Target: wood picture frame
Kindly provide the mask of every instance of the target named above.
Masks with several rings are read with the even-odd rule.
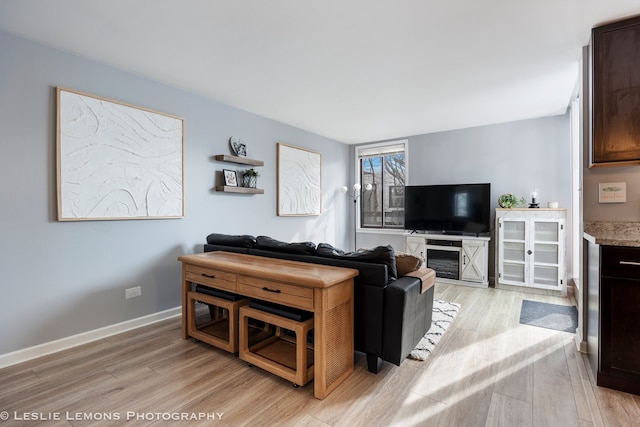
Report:
[[[285,144],[277,143],[277,216],[313,216],[320,215],[322,210],[322,187],[321,183],[322,177],[321,164],[322,160],[320,152],[318,152]]]
[[[589,167],[606,166],[620,166],[640,164],[640,98],[636,95],[640,85],[640,51],[637,46],[637,41],[640,37],[640,17],[635,17],[594,28],[592,34],[593,52],[593,131]]]
[[[56,151],[58,221],[184,218],[184,119],[175,116],[122,102],[61,87],[56,87],[57,106]]]

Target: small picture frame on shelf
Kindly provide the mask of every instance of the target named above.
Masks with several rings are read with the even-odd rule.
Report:
[[[224,185],[227,186],[237,187],[238,185],[238,181],[237,172],[234,170],[223,169],[224,181]]]

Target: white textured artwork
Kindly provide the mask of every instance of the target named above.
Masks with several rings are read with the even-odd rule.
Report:
[[[179,218],[184,216],[183,165],[183,119],[66,89],[58,88],[57,158],[58,176],[58,217],[59,221],[74,220],[141,219],[146,218]]]
[[[316,152],[278,143],[278,198],[277,202],[278,208],[277,215],[282,216],[301,216],[320,215],[322,194],[321,189],[321,154]]]

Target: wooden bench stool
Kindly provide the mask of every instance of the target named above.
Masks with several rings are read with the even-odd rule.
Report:
[[[249,299],[233,294],[221,291],[201,285],[196,285],[196,290],[187,293],[187,322],[188,334],[197,339],[219,348],[235,354],[239,349],[239,334],[238,330],[239,320],[239,308],[249,304]],[[209,316],[204,322],[198,323],[198,315],[195,308],[195,302],[209,304]]]
[[[252,301],[249,306],[241,306],[240,311],[240,331],[239,336],[240,342],[239,355],[240,359],[252,364],[292,382],[295,386],[302,386],[312,380],[314,375],[314,362],[313,345],[307,341],[308,334],[313,328],[313,314],[309,312],[297,312],[290,308],[262,302],[256,302]],[[252,331],[249,319],[253,319],[275,327],[275,332],[268,332],[264,330]],[[285,333],[284,329],[293,332],[295,337]],[[264,334],[261,339],[256,339],[256,335]]]

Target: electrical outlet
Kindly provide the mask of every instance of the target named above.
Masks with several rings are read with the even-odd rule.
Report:
[[[141,288],[140,286],[136,286],[138,287],[129,288],[125,290],[125,298],[128,299],[141,296]]]

